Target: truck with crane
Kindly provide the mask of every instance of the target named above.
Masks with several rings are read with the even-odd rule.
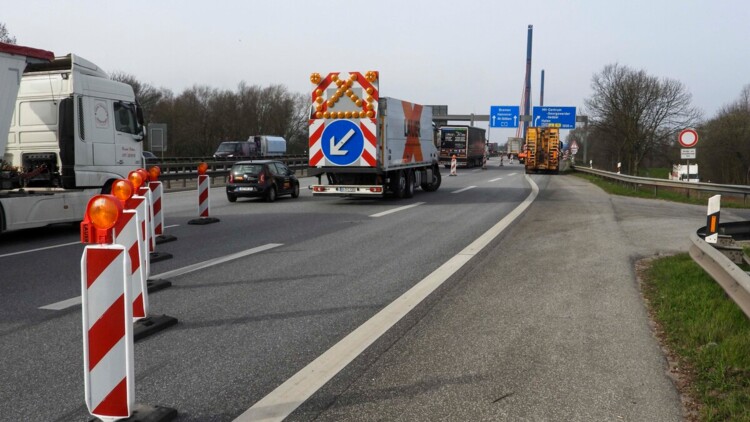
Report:
[[[537,173],[542,172],[555,174],[559,173],[560,158],[559,155],[560,149],[559,128],[555,127],[529,127],[526,133],[525,168],[525,173]]]
[[[318,177],[318,183],[310,186],[314,196],[381,197],[390,194],[398,198],[412,197],[417,186],[428,192],[437,190],[441,183],[438,155],[434,142],[434,133],[432,127],[432,108],[379,95],[379,73],[374,71],[364,72],[333,72],[324,77],[315,72],[309,77],[314,86],[311,97],[309,125],[309,175]],[[327,184],[322,182],[323,175],[327,180]]]
[[[50,224],[81,221],[89,199],[96,194],[109,192],[113,182],[143,165],[142,144],[145,134],[142,113],[131,86],[111,80],[103,70],[93,63],[73,54],[57,57],[48,51],[0,43],[0,134],[0,157],[2,164],[0,171],[0,232],[46,226]]]

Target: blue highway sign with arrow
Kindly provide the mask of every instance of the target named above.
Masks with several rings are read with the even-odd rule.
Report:
[[[517,128],[519,121],[519,106],[491,106],[490,111],[490,127],[495,128]]]
[[[537,127],[557,127],[563,129],[574,129],[575,125],[576,107],[542,106],[535,106],[533,109],[533,122],[532,126]]]

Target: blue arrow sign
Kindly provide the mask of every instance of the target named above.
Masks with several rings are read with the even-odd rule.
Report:
[[[557,127],[563,129],[574,129],[575,125],[576,107],[541,106],[535,106],[533,109],[533,126],[538,127]]]
[[[354,123],[348,120],[335,120],[328,124],[321,135],[321,145],[322,151],[326,158],[333,164],[343,166],[350,165],[359,159],[364,149],[364,137],[360,128]]]
[[[490,111],[490,127],[495,128],[517,128],[519,121],[519,106],[491,106]]]

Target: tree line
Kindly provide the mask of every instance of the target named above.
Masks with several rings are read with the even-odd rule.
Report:
[[[307,148],[308,99],[301,94],[291,93],[284,85],[270,85],[266,87],[255,85],[250,86],[241,81],[236,90],[221,90],[204,85],[196,85],[176,95],[166,88],[159,89],[139,81],[134,76],[121,72],[114,72],[110,76],[114,79],[131,85],[144,111],[144,117],[147,123],[167,123],[168,142],[165,156],[187,156],[202,157],[212,155],[222,141],[245,140],[251,135],[269,135],[282,136],[288,141],[287,150],[288,154],[304,154]]]
[[[575,140],[580,144],[587,143],[587,158],[593,161],[594,167],[614,171],[620,162],[622,173],[649,176],[648,169],[656,167],[666,167],[685,162],[680,157],[680,146],[677,141],[678,133],[685,128],[695,128],[699,135],[699,141],[696,147],[696,160],[690,160],[698,163],[701,181],[728,184],[750,184],[750,85],[744,86],[737,101],[723,107],[712,119],[704,120],[700,111],[691,104],[692,98],[685,86],[676,80],[651,76],[643,70],[637,70],[617,64],[610,64],[592,77],[592,95],[584,101],[589,119],[588,127],[575,129],[569,133],[567,141]]]

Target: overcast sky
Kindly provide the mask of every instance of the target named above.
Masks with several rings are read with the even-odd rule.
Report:
[[[544,106],[578,106],[578,114],[585,114],[584,99],[591,95],[591,78],[608,64],[618,63],[657,77],[681,81],[693,97],[693,103],[709,119],[723,106],[737,100],[743,86],[750,84],[750,2],[746,0],[588,0],[510,1],[448,0],[294,1],[289,0],[205,1],[68,1],[6,0],[0,9],[0,19],[19,44],[53,51],[56,55],[77,54],[99,65],[106,71],[124,71],[151,85],[170,89],[177,94],[196,84],[234,91],[241,80],[251,85],[283,84],[292,92],[307,93],[313,88],[308,76],[313,72],[380,70],[380,95],[426,104],[447,104],[451,114],[488,114],[490,105],[518,105],[521,101],[526,61],[527,26],[533,24],[532,105],[539,105],[541,69],[545,70]],[[491,138],[513,136],[510,130],[493,129]]]

